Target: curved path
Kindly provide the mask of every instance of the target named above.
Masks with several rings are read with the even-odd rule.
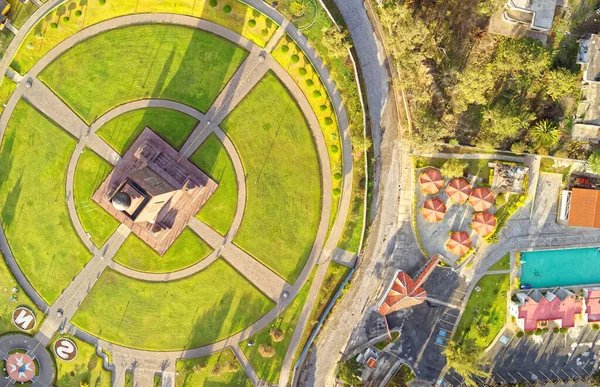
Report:
[[[187,16],[170,14],[134,14],[102,22],[78,32],[55,47],[40,60],[25,77],[34,80],[34,85],[40,82],[35,78],[43,68],[62,53],[81,41],[104,31],[128,25],[152,23],[163,23],[183,25],[206,30],[222,36],[248,49],[251,53],[247,59],[215,102],[222,105],[214,107],[214,116],[218,121],[227,115],[268,70],[273,71],[292,94],[305,114],[316,142],[319,156],[323,182],[322,214],[317,235],[307,263],[294,285],[287,286],[290,297],[280,299],[276,307],[248,328],[228,338],[206,346],[178,352],[150,352],[132,349],[105,342],[75,328],[65,321],[65,329],[75,331],[79,337],[113,351],[115,359],[142,361],[152,365],[163,364],[174,366],[174,358],[190,358],[207,355],[234,346],[239,342],[254,335],[270,323],[291,302],[306,280],[320,255],[325,240],[332,202],[331,197],[331,176],[327,149],[316,117],[303,93],[293,79],[269,54],[239,35],[225,28],[210,22]],[[336,108],[342,133],[342,145],[344,153],[344,188],[341,201],[342,205],[326,246],[336,246],[344,226],[350,198],[352,179],[351,150],[346,115],[338,93],[331,90],[333,86],[328,75],[324,76],[323,71],[327,72],[314,50],[304,50],[321,74]],[[0,246],[13,273],[42,310],[48,310],[47,305],[38,297],[20,270],[6,243],[4,233],[0,230]],[[9,119],[20,97],[27,93],[23,82],[18,86],[8,102],[5,110],[0,119],[0,139],[3,135]],[[49,326],[39,332],[40,342],[48,341],[58,324],[55,317],[51,313],[44,326]],[[85,137],[94,140],[99,139],[88,126],[86,133],[79,130],[72,133],[80,140]],[[85,296],[84,292],[76,293],[68,300],[70,304],[77,305]],[[201,144],[193,142],[200,133],[192,133],[192,143],[185,149],[185,153],[195,150]],[[35,106],[54,119],[52,109]],[[298,41],[301,48],[306,49],[307,40],[299,35],[303,40]],[[331,252],[325,251],[325,262],[329,259]],[[122,237],[117,237],[117,244],[122,242]],[[73,292],[70,286],[64,293]],[[58,302],[53,305],[52,309],[58,308]],[[281,36],[283,32],[279,31],[275,36]],[[268,44],[268,48],[273,48],[275,44]],[[32,93],[28,93],[31,99],[35,98]],[[289,33],[293,26],[285,29]],[[66,130],[74,130],[71,126]]]

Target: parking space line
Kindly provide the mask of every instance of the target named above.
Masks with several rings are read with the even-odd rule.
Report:
[[[507,371],[508,375],[514,380],[514,383],[518,383],[518,381],[511,373]]]
[[[576,371],[571,367],[568,367],[577,375],[578,375],[579,378],[582,378],[582,376]]]
[[[518,374],[529,383],[529,382],[528,378],[527,378],[520,373],[519,371],[516,371],[517,373]]]
[[[571,376],[567,374],[564,370],[564,369],[559,370],[561,371],[566,375],[567,375],[568,380],[570,381],[572,380]]]
[[[556,374],[553,370],[549,370],[557,377],[558,381],[562,381],[562,378]]]
[[[543,373],[544,372],[540,370],[540,372],[549,382],[553,382],[552,381],[548,376]]]
[[[496,375],[497,376],[505,382],[503,383],[509,384],[498,372]]]

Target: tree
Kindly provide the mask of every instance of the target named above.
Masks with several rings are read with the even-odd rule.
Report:
[[[537,148],[544,148],[548,149],[555,145],[558,141],[560,137],[560,131],[555,124],[549,121],[544,119],[544,120],[539,121],[534,125],[530,131],[530,133],[535,143]]]
[[[591,155],[589,156],[588,161],[589,166],[594,173],[600,173],[600,147],[599,149],[595,149]]]
[[[598,369],[592,374],[589,380],[590,385],[593,387],[600,387],[600,369]]]
[[[447,356],[448,365],[453,368],[459,375],[463,377],[465,383],[470,386],[476,387],[477,383],[473,380],[472,375],[474,375],[485,378],[489,376],[489,373],[480,369],[479,367],[486,364],[482,359],[483,353],[482,349],[476,345],[473,339],[468,339],[460,343],[454,341],[450,341],[443,353]]]
[[[450,159],[444,163],[440,171],[444,177],[453,178],[460,177],[464,175],[464,171],[468,166],[468,162],[460,159]]]
[[[454,89],[454,95],[452,100],[454,104],[453,109],[454,113],[456,114],[466,111],[469,104],[476,104],[483,105],[487,104],[487,93],[493,88],[495,80],[491,72],[487,66],[481,67],[469,67],[457,75],[458,82]]]
[[[351,386],[360,385],[361,381],[360,377],[362,376],[362,368],[361,364],[357,362],[354,357],[349,359],[344,362],[340,363],[338,370],[338,377],[345,383]]]
[[[269,332],[271,339],[275,342],[280,342],[285,339],[285,334],[281,329],[277,328],[271,328]]]
[[[482,129],[480,133],[480,139],[492,142],[502,142],[508,139],[514,138],[519,134],[520,130],[528,126],[530,121],[535,120],[535,115],[514,103],[505,104],[500,102],[493,107],[486,110],[483,115]]]
[[[560,68],[548,72],[546,83],[547,87],[546,92],[551,99],[555,101],[570,95],[576,97],[579,90],[579,74],[575,74],[565,69]]]
[[[270,344],[260,344],[258,350],[259,354],[264,358],[270,358],[274,356],[276,351],[274,347]]]
[[[333,26],[326,30],[322,37],[322,43],[327,49],[328,54],[332,57],[341,58],[348,56],[348,49],[352,47],[348,38],[348,31],[343,29],[338,30],[338,27]]]

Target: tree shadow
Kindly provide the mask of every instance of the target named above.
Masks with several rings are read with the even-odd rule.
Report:
[[[10,228],[11,225],[15,217],[17,211],[17,207],[21,193],[22,189],[22,173],[18,180],[11,190],[8,194],[2,210],[2,220],[4,228]]]

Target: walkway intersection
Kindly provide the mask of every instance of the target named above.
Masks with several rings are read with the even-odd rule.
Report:
[[[274,10],[266,7],[259,1],[249,1],[251,5],[264,12],[281,25],[264,50],[234,32],[216,24],[188,16],[168,14],[135,14],[105,21],[75,33],[52,49],[26,73],[10,98],[0,119],[0,140],[18,101],[23,98],[70,133],[78,142],[69,162],[65,192],[68,210],[76,232],[93,257],[65,290],[53,305],[49,306],[40,298],[20,270],[9,248],[4,232],[0,229],[0,247],[11,270],[25,291],[48,316],[31,342],[44,349],[58,330],[69,332],[86,341],[108,350],[113,354],[113,386],[124,386],[126,370],[133,370],[135,384],[144,385],[158,373],[162,374],[163,386],[174,385],[175,365],[178,358],[194,358],[231,348],[253,383],[258,384],[260,379],[237,344],[258,333],[283,311],[302,287],[318,260],[320,265],[298,328],[303,328],[326,272],[332,254],[342,233],[348,211],[352,186],[352,158],[346,114],[339,94],[320,58],[298,30]],[[103,124],[124,113],[146,107],[158,107],[180,111],[197,119],[198,124],[179,152],[184,157],[190,157],[212,132],[220,139],[232,159],[238,184],[238,200],[235,218],[228,233],[222,236],[194,217],[188,225],[215,250],[211,255],[192,267],[168,274],[152,274],[133,271],[111,260],[132,231],[122,224],[101,248],[95,247],[80,222],[74,202],[74,175],[79,158],[86,145],[114,166],[120,161],[120,155],[95,133]],[[319,157],[322,179],[322,212],[316,239],[304,269],[294,284],[289,284],[275,273],[232,243],[243,217],[246,197],[245,175],[240,157],[228,136],[218,126],[263,77],[269,71],[273,72],[291,93],[305,115],[314,138]],[[108,30],[123,26],[146,23],[166,23],[203,29],[221,36],[247,49],[250,53],[205,114],[186,105],[171,101],[152,99],[130,102],[117,107],[88,125],[45,85],[37,77],[44,68],[64,52],[85,39]],[[82,331],[71,325],[70,320],[107,266],[133,278],[148,281],[170,281],[189,276],[207,267],[221,256],[267,296],[277,302],[277,306],[249,327],[231,337],[204,347],[174,352],[149,352],[127,348],[101,340]],[[332,185],[328,151],[317,118],[304,94],[289,74],[269,54],[285,33],[292,35],[311,60],[324,81],[338,115],[344,160],[344,181],[340,208],[332,229],[326,239],[332,204]],[[59,4],[61,0],[49,0],[21,28],[0,64],[0,68],[7,72],[9,60],[36,20]],[[299,339],[295,337],[287,357],[294,353]]]

